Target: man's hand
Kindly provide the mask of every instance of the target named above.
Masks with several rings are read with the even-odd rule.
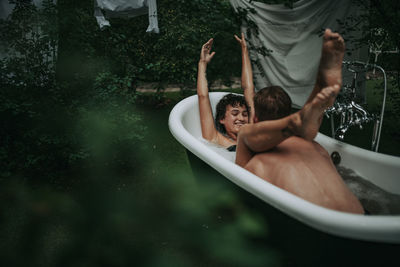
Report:
[[[215,52],[212,52],[211,54],[211,50],[213,42],[213,38],[212,37],[209,41],[202,46],[200,58],[200,62],[203,62],[207,64],[209,63],[215,54]]]
[[[236,35],[234,35],[235,39],[238,41],[242,48],[242,49],[246,49],[247,47],[246,41],[244,35],[244,33],[241,33],[241,39]]]

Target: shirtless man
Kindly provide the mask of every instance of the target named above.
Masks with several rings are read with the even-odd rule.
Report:
[[[237,148],[236,163],[258,176],[273,184],[315,204],[328,208],[353,213],[365,213],[359,201],[349,190],[336,170],[326,150],[313,140],[319,129],[325,109],[332,105],[341,88],[341,70],[343,57],[345,49],[344,41],[340,35],[327,29],[324,34],[323,39],[322,54],[315,87],[305,105],[300,111],[285,117],[266,120],[263,116],[262,105],[268,102],[261,95],[264,89],[258,92],[255,97],[255,123],[243,126],[239,131]]]
[[[249,117],[251,120],[254,116],[254,110],[253,106],[246,103],[253,103],[254,92],[254,88],[251,65],[243,32],[241,38],[235,35],[236,39],[241,46],[242,52],[242,87],[244,91],[244,97],[232,94],[225,95],[217,105],[215,124],[209,97],[209,93],[206,76],[206,69],[208,64],[214,56],[216,52],[211,52],[213,42],[212,38],[202,46],[198,68],[197,91],[198,96],[201,126],[203,138],[213,143],[226,147],[230,150],[236,149],[237,135],[241,127],[249,122]]]

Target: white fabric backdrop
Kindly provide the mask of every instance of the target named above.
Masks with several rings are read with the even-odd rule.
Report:
[[[259,31],[259,36],[253,33],[250,38],[246,37],[251,45],[256,47],[263,46],[271,51],[270,55],[265,56],[255,51],[250,51],[250,56],[253,62],[259,62],[253,65],[254,78],[256,91],[270,85],[278,85],[283,87],[289,94],[295,106],[302,106],[307,99],[314,85],[321,52],[322,38],[318,36],[317,32],[324,28],[330,28],[340,33],[340,28],[336,19],[342,19],[355,10],[351,8],[350,0],[338,0],[334,1],[324,0],[300,0],[294,4],[293,9],[280,5],[269,5],[255,1],[241,0],[229,0],[236,11],[243,9],[253,9],[257,12],[248,12],[246,17],[257,24]],[[359,60],[360,52],[352,54]],[[246,35],[246,25],[242,26],[242,30]]]

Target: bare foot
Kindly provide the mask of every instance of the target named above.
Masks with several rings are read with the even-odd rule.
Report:
[[[341,86],[342,82],[342,63],[345,50],[345,46],[343,38],[337,33],[332,32],[330,29],[326,29],[323,38],[322,53],[318,73],[318,81],[320,88],[324,88],[328,86],[332,86],[337,85]]]
[[[322,121],[322,117],[324,113],[325,109],[333,105],[337,95],[340,91],[340,87],[337,83],[333,86],[330,86],[322,89],[314,98],[311,102],[306,104],[298,113],[297,121],[295,123],[295,133],[296,133],[305,139],[310,141],[314,139],[318,132]]]

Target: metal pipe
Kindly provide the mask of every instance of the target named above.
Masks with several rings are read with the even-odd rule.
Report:
[[[383,99],[381,112],[379,122],[379,127],[376,144],[375,150],[373,149],[376,152],[378,152],[382,127],[384,114],[386,102],[387,86],[387,81],[386,74],[383,68],[379,66],[374,64],[374,68],[375,67],[381,70],[384,76],[384,94]]]
[[[380,122],[377,118],[374,124],[372,140],[371,150],[375,150],[377,145],[377,140],[379,139],[377,139]]]

